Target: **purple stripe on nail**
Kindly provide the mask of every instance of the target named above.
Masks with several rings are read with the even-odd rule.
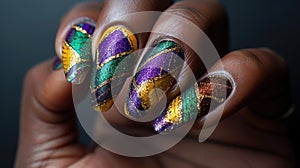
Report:
[[[160,133],[167,129],[168,127],[169,129],[172,125],[173,124],[164,121],[164,117],[166,112],[166,109],[153,123],[154,130],[159,133]]]
[[[171,73],[171,71],[177,68],[180,64],[178,56],[172,52],[170,53],[168,53],[162,54],[148,62],[147,63],[147,64],[143,66],[141,71],[139,71],[135,77],[137,85],[139,85],[146,81],[160,76],[164,74],[168,71],[168,73]],[[170,63],[165,63],[168,62]]]
[[[173,61],[169,63],[169,61],[175,59],[174,56],[174,54],[170,53],[164,53],[166,54],[162,54],[158,56],[146,63],[147,64],[142,67],[144,70],[144,68],[153,67],[162,68],[166,70],[167,70],[171,67],[174,67],[174,63],[172,63],[176,61]]]
[[[160,68],[152,67],[151,68],[147,68],[143,69],[137,73],[135,77],[137,86],[139,86],[144,82],[154,78],[160,76],[166,72],[164,70],[161,74],[161,72]]]
[[[129,99],[135,106],[136,107],[142,107],[142,105],[140,99],[139,100],[138,95],[136,91],[132,88],[131,89],[131,97],[130,95]],[[138,109],[141,110],[145,110],[143,109]]]
[[[100,55],[99,61],[100,65],[102,63],[110,57],[118,54],[123,52],[127,52],[131,50],[132,50],[132,48],[130,42],[129,42],[127,37],[119,30],[115,30],[115,31],[108,35],[103,41],[100,45],[98,50]]]
[[[167,41],[162,41],[147,52],[138,68],[138,73],[134,77],[135,83],[136,81],[136,86],[132,87],[129,93],[129,98],[127,102],[127,107],[128,113],[131,117],[138,118],[143,117],[146,113],[146,111],[138,113],[136,109],[143,109],[148,110],[152,104],[151,100],[155,100],[160,101],[161,98],[157,95],[151,94],[151,91],[156,88],[160,89],[166,93],[174,86],[176,82],[176,78],[179,74],[183,65],[184,61],[183,60],[184,56],[183,51],[175,42],[166,40]],[[128,107],[130,106],[136,106],[134,107]]]
[[[76,32],[76,30],[72,29],[70,29],[66,37],[66,40],[65,40],[69,45],[71,42],[73,37]]]
[[[92,34],[94,33],[95,27],[89,24],[85,23],[82,25],[82,29],[86,31],[87,33],[91,35]]]

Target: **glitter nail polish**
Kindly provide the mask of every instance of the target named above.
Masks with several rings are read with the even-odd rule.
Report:
[[[159,133],[164,132],[170,132],[175,129],[185,124],[190,121],[194,121],[197,116],[202,117],[208,114],[208,112],[213,110],[224,102],[228,98],[232,91],[232,84],[230,80],[226,77],[221,75],[212,75],[205,78],[186,91],[182,94],[171,101],[169,105],[157,119],[153,123],[154,130]]]
[[[138,48],[138,42],[136,37],[130,30],[123,26],[117,25],[108,28],[103,34],[99,41],[97,50],[96,51],[96,64],[93,70],[91,88],[91,93],[96,95],[96,100],[93,104],[95,110],[103,112],[109,110],[113,103],[113,96],[111,91],[111,87],[112,80],[118,80],[118,85],[123,85],[126,79],[130,74],[130,68],[128,67],[121,69],[117,69],[121,72],[115,72],[119,65],[123,60],[128,61],[126,57],[134,53]]]
[[[181,70],[184,57],[183,49],[175,42],[170,40],[163,40],[147,51],[140,64],[138,68],[137,72],[132,81],[128,98],[125,107],[125,114],[132,118],[138,119],[146,115],[147,111],[150,107],[152,102],[158,102],[161,98],[156,96],[157,94],[150,93],[156,88],[161,89],[166,94],[176,83],[176,76],[178,76]]]
[[[62,60],[65,74],[66,78],[69,83],[78,84],[82,83],[85,78],[85,73],[91,64],[91,39],[95,29],[95,23],[93,20],[86,18],[80,19],[80,23],[74,24],[67,33],[66,37],[62,45]]]

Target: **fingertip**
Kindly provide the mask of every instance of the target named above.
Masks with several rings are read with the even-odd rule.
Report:
[[[42,86],[40,90],[38,90],[36,94],[39,101],[48,108],[52,110],[53,111],[61,111],[66,109],[70,109],[72,105],[72,85],[67,82],[65,78],[65,76],[63,72],[63,68],[58,70],[50,70],[49,74],[46,76],[44,81],[40,81],[41,86]]]
[[[92,20],[96,21],[100,12],[102,8],[102,3],[96,2],[83,2],[85,3],[80,3],[73,7],[66,15],[62,17],[61,23],[59,27],[58,31],[56,35],[55,45],[55,49],[56,53],[59,58],[62,58],[62,43],[64,40],[66,35],[69,30],[75,23],[76,21],[78,24],[78,18],[80,21],[80,18],[89,18]]]
[[[50,110],[55,111],[59,111],[67,109],[70,109],[72,102],[72,86],[66,82],[64,74],[62,69],[53,70],[53,62],[57,60],[54,57],[53,59],[46,61],[35,66],[28,71],[25,78],[24,83],[24,95],[30,95],[34,97],[41,105]]]

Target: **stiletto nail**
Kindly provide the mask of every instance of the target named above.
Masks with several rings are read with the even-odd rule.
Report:
[[[66,37],[62,45],[62,60],[65,74],[66,78],[69,83],[78,84],[82,83],[85,77],[86,70],[90,67],[91,61],[91,39],[95,29],[95,23],[93,20],[86,18],[83,19],[81,18],[79,23],[73,25],[68,32]]]
[[[163,132],[170,132],[175,129],[187,123],[187,122],[195,120],[196,117],[202,117],[208,114],[208,112],[213,110],[224,102],[228,98],[232,91],[232,85],[231,81],[223,75],[212,75],[205,78],[186,91],[180,96],[177,96],[169,105],[159,117],[154,121],[153,126],[156,132],[160,133]]]
[[[152,94],[153,89],[156,88],[161,89],[166,94],[176,83],[176,76],[178,76],[180,72],[182,67],[182,62],[179,62],[184,59],[184,54],[182,49],[176,42],[169,40],[165,40],[161,41],[148,51],[145,56],[142,60],[138,68],[137,74],[134,77],[131,84],[130,89],[129,95],[125,107],[125,114],[136,119],[138,119],[146,115],[147,111],[150,107],[152,103],[159,101],[160,97],[157,96],[157,94]]]
[[[55,59],[53,61],[53,65],[52,66],[53,70],[59,70],[64,67],[63,66],[61,59],[59,57],[55,57]]]
[[[122,69],[122,72],[115,72],[121,62],[128,56],[138,49],[138,42],[136,36],[129,30],[123,26],[116,25],[109,28],[105,31],[99,41],[99,45],[96,51],[96,65],[93,72],[91,85],[92,93],[96,95],[96,100],[93,104],[95,110],[103,112],[109,110],[113,103],[113,96],[111,90],[111,84],[112,80],[118,80],[120,85],[124,84],[125,80],[129,75],[129,68]]]

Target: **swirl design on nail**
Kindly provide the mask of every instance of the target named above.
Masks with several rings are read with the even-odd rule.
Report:
[[[113,96],[111,92],[111,84],[112,80],[118,80],[117,84],[122,85],[126,79],[130,74],[130,68],[124,68],[119,70],[123,72],[115,72],[119,64],[128,56],[138,49],[138,42],[136,37],[131,31],[126,28],[122,26],[117,25],[109,28],[105,31],[99,41],[99,45],[96,51],[96,65],[94,69],[91,86],[91,92],[96,95],[96,101],[93,105],[95,110],[103,112],[107,111],[112,106],[113,102]]]
[[[190,121],[192,121],[198,116],[204,116],[208,114],[208,112],[213,110],[225,101],[227,97],[231,94],[232,90],[232,86],[231,81],[227,78],[223,76],[219,75],[211,75],[202,80],[186,91],[181,95],[172,100],[169,105],[157,119],[153,123],[154,130],[159,133],[164,132],[169,132],[185,124]]]
[[[90,23],[80,23],[73,26],[72,26],[67,35],[65,40],[63,41],[62,50],[62,59],[64,70],[64,72],[66,76],[67,81],[71,83],[80,83],[84,80],[84,76],[82,74],[86,69],[90,67],[91,57],[91,39],[94,32],[95,28],[94,24]]]
[[[151,93],[155,87],[156,88],[160,89],[165,93],[171,89],[177,82],[175,78],[181,72],[182,65],[179,60],[183,60],[184,56],[183,50],[181,48],[176,42],[169,40],[164,40],[157,44],[147,52],[145,56],[142,60],[137,73],[134,77],[130,87],[130,90],[124,110],[126,115],[133,118],[138,119],[146,115],[146,110],[148,110],[153,102],[160,99],[159,97],[156,97]]]

